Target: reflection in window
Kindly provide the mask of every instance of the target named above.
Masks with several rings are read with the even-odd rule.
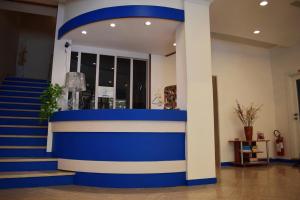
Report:
[[[130,108],[130,69],[131,61],[130,59],[122,58],[118,58],[117,61],[117,67],[116,86],[116,108],[124,109],[126,108]]]
[[[96,67],[97,55],[95,54],[82,53],[81,56],[81,67],[80,71],[85,74],[86,82],[86,91],[80,93],[80,109],[94,109],[95,103],[95,89],[96,71]]]
[[[70,68],[70,72],[77,72],[78,62],[78,52],[71,52],[71,59]]]
[[[142,60],[133,60],[133,108],[136,109],[146,109],[146,91],[147,93],[146,87],[147,67],[147,62]]]

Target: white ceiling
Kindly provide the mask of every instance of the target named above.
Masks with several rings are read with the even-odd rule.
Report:
[[[271,48],[275,46],[291,46],[300,43],[300,7],[292,6],[289,4],[297,0],[268,0],[270,5],[263,7],[258,6],[261,0],[214,0],[211,7],[211,29],[213,37],[256,45]],[[172,21],[155,19],[151,19],[154,24],[150,27],[143,26],[145,19],[120,19],[112,21],[118,24],[118,28],[112,29],[108,26],[110,21],[94,23],[70,32],[64,37],[71,38],[77,43],[96,46],[101,46],[110,48],[127,49],[134,51],[149,53],[164,54],[170,53],[175,50],[172,45],[175,39],[175,29],[179,23]],[[57,5],[58,0],[18,0],[27,2],[42,3],[52,5]],[[88,29],[88,37],[82,39],[81,29]],[[259,35],[254,35],[253,31],[258,28],[261,32]]]
[[[144,53],[150,53],[154,54],[165,55],[174,52],[175,48],[173,44],[175,40],[176,29],[180,22],[158,19],[150,19],[153,25],[149,26],[145,26],[145,22],[149,20],[144,18],[125,18],[127,19],[122,19],[103,21],[94,23],[80,27],[67,33],[63,38],[71,39],[76,44],[105,47],[108,48],[123,50],[127,50]],[[110,28],[110,23],[115,23],[117,26],[114,28]],[[80,31],[85,30],[88,32],[87,35],[83,35]]]
[[[291,46],[300,42],[300,7],[291,6],[290,3],[296,0],[268,0],[270,5],[263,7],[259,6],[260,0],[214,0],[211,7],[211,29],[213,33],[217,33],[217,35],[224,35],[229,38],[238,37],[281,46]],[[255,36],[252,32],[256,29],[261,30],[261,34]]]

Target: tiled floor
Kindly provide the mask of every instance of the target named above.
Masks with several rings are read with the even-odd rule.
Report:
[[[53,187],[25,189],[0,190],[0,200],[87,200],[211,200],[215,199],[234,200],[300,200],[300,168],[295,168],[285,165],[273,165],[268,167],[233,168],[231,167],[221,169],[219,173],[219,182],[215,185],[190,187],[164,188],[162,189],[105,189],[74,186]]]

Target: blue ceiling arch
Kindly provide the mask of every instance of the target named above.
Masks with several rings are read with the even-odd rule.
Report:
[[[121,6],[104,8],[88,12],[80,15],[71,19],[64,24],[59,30],[58,35],[58,39],[62,38],[68,32],[81,26],[100,21],[123,18],[155,18],[171,20],[177,21],[184,22],[184,10],[167,7],[156,6],[140,5],[130,5],[128,6]]]

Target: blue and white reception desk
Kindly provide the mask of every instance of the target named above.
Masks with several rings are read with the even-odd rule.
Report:
[[[135,188],[158,187],[181,186],[186,184],[185,138],[186,122],[187,116],[185,111],[173,110],[78,110],[74,111],[64,111],[55,113],[51,120],[53,136],[53,155],[59,158],[58,163],[59,169],[76,172],[75,181],[77,185],[122,188]]]

